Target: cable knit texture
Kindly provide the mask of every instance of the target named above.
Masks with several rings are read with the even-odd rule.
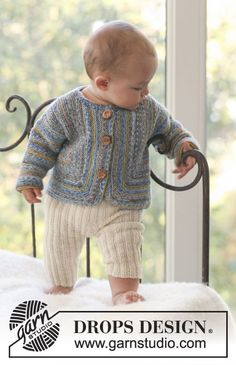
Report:
[[[165,138],[156,147],[170,158],[176,158],[178,164],[182,153],[180,147],[185,140],[191,142],[194,147],[198,148],[197,143],[178,121],[174,120],[164,107],[151,96],[146,97],[142,103],[133,111],[110,105],[97,105],[86,99],[81,92],[81,88],[77,88],[56,99],[37,122],[31,132],[18,179],[16,188],[19,192],[26,187],[37,187],[43,190],[43,179],[51,168],[52,169],[47,191],[50,196],[67,203],[91,206],[99,204],[104,199],[109,201],[113,205],[131,209],[147,208],[150,203],[150,173],[147,141],[155,135],[160,134]]]
[[[118,207],[110,205],[108,202],[104,201],[98,206],[83,206],[71,204],[65,204],[47,195],[45,197],[45,225],[44,248],[44,262],[46,270],[54,285],[60,285],[68,287],[74,286],[77,278],[77,259],[85,241],[85,237],[95,236],[98,240],[98,244],[101,250],[108,274],[115,277],[128,278],[141,278],[141,257],[140,252],[143,239],[142,235],[144,227],[141,221],[142,211],[138,210],[122,210]]]

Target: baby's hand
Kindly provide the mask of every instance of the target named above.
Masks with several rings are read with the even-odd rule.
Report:
[[[196,159],[190,156],[184,161],[186,162],[182,163],[179,166],[178,165],[174,171],[173,169],[173,173],[178,174],[180,174],[176,177],[179,179],[183,178],[188,172],[188,171],[192,169],[196,163]],[[183,153],[184,152],[185,152],[193,149],[189,143],[188,142],[184,142],[181,147]]]
[[[37,188],[27,188],[21,191],[21,192],[26,200],[28,202],[32,204],[35,203],[40,203],[41,201],[41,200],[37,198],[42,196],[41,189]]]

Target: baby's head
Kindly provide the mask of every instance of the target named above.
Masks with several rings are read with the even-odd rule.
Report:
[[[135,27],[123,21],[112,21],[99,28],[89,39],[84,50],[84,63],[94,91],[100,98],[112,104],[129,109],[134,109],[148,93],[148,85],[155,73],[157,66],[157,55],[153,44]]]

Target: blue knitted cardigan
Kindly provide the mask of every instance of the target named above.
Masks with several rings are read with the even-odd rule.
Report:
[[[180,158],[181,144],[185,141],[191,142],[193,146],[197,148],[197,143],[188,131],[177,121],[173,119],[166,109],[151,96],[146,97],[140,105],[133,111],[124,109],[111,105],[97,105],[86,99],[81,92],[81,88],[77,88],[57,98],[35,124],[30,135],[17,182],[16,189],[20,191],[27,187],[35,187],[43,189],[43,179],[51,168],[47,191],[50,196],[63,202],[82,205],[97,205],[104,199],[108,200],[111,204],[130,209],[138,209],[147,208],[150,203],[150,177],[149,156],[147,142],[153,135],[160,134],[164,135],[164,144],[156,146],[159,150],[163,149],[168,158],[176,158],[178,163]]]

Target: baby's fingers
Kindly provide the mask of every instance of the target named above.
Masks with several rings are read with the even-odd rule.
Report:
[[[33,191],[36,197],[41,197],[42,196],[42,192],[41,191],[39,188],[32,188]]]
[[[33,191],[36,189],[25,189],[27,190],[23,190],[22,193],[24,197],[27,201],[28,202],[32,204],[41,202],[41,200],[36,197],[39,196],[38,191]]]
[[[195,159],[189,157],[185,163],[180,165],[174,170],[173,169],[173,173],[178,174],[177,179],[180,179],[184,177],[194,166],[196,162]]]
[[[182,166],[177,167],[174,171],[173,169],[173,173],[175,174],[179,174],[177,176],[177,179],[181,179],[182,178],[186,175],[189,170],[188,171],[187,167],[182,165]]]

